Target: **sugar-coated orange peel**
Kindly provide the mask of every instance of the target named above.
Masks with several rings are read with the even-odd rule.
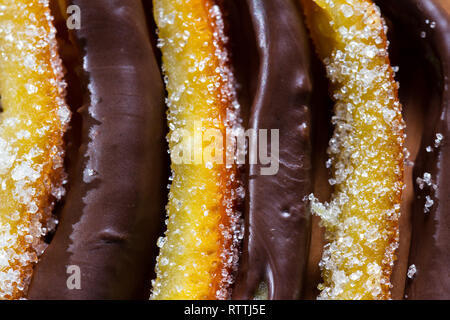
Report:
[[[312,211],[321,217],[326,230],[327,243],[320,264],[324,283],[319,285],[321,299],[390,299],[390,277],[398,243],[398,221],[403,183],[404,139],[404,125],[397,93],[398,85],[394,80],[394,73],[388,57],[385,25],[378,8],[370,0],[302,0],[308,26],[318,53],[325,65],[335,103],[333,121],[335,129],[328,151],[330,159],[327,165],[333,169],[330,183],[335,187],[330,203],[321,204],[314,196],[310,196]]]
[[[236,128],[240,124],[235,120],[236,112],[236,104],[233,77],[228,66],[228,56],[224,45],[226,41],[220,8],[211,0],[154,0],[154,13],[159,35],[158,45],[161,49],[168,97],[168,110],[167,114],[169,130],[168,141],[172,159],[172,181],[167,208],[168,215],[166,236],[159,239],[158,244],[161,248],[156,267],[157,277],[153,282],[152,299],[225,299],[229,297],[233,269],[237,260],[237,227],[238,217],[235,206],[239,188],[239,184],[236,165],[227,166],[225,163],[204,161],[208,144],[204,141],[193,146],[193,154],[203,153],[203,161],[188,163],[188,157],[179,162],[173,161],[178,145],[191,141],[193,131],[204,133],[211,129],[216,130],[224,138],[226,130]]]
[[[0,116],[0,299],[14,299],[23,297],[32,273],[33,265],[45,248],[42,238],[55,222],[51,218],[54,201],[62,196],[64,175],[63,162],[63,134],[68,125],[70,114],[64,100],[65,88],[61,62],[58,56],[54,30],[48,1],[22,0],[0,0],[0,89],[2,109]]]

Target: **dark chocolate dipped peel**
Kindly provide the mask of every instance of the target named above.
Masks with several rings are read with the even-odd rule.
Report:
[[[36,269],[28,295],[28,299],[148,299],[151,274],[156,256],[156,241],[164,210],[164,191],[166,164],[164,134],[164,94],[161,77],[150,42],[141,1],[117,0],[75,0],[71,2],[81,8],[81,29],[75,32],[75,36],[84,51],[84,76],[87,82],[85,106],[79,110],[82,116],[82,142],[78,155],[75,173],[71,179],[59,226],[53,239]],[[80,287],[69,285],[68,278],[77,267],[80,272]]]
[[[247,173],[248,177],[245,216],[246,231],[237,280],[233,292],[233,299],[253,299],[256,293],[259,298],[276,299],[297,299],[301,297],[305,267],[308,254],[311,227],[309,210],[302,199],[311,192],[310,99],[312,88],[308,37],[300,13],[296,8],[295,1],[275,0],[247,0],[247,6],[252,19],[259,60],[259,69],[254,75],[256,86],[256,92],[251,109],[248,128],[257,130],[264,129],[279,129],[279,169],[274,175],[261,175],[262,164],[247,164]]]
[[[400,0],[394,1],[376,0],[382,11],[401,31],[401,44],[404,56],[411,56],[411,50],[420,54],[409,66],[408,74],[412,77],[418,77],[422,65],[426,70],[424,84],[416,91],[404,89],[404,97],[417,96],[414,100],[419,102],[424,115],[424,127],[419,152],[415,161],[413,178],[416,198],[413,204],[412,219],[412,233],[405,292],[405,299],[450,299],[450,277],[449,273],[450,255],[450,217],[449,213],[450,193],[450,175],[446,167],[450,160],[450,145],[447,140],[450,135],[449,129],[450,121],[449,111],[450,105],[449,79],[450,75],[450,19],[449,12],[442,9],[440,1],[430,0]],[[403,67],[400,62],[400,75]],[[402,96],[402,85],[399,92]]]

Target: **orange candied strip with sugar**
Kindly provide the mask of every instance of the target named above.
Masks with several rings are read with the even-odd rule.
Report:
[[[153,282],[152,299],[228,299],[232,276],[232,271],[237,259],[237,228],[238,216],[235,207],[239,185],[236,166],[227,167],[218,161],[214,162],[202,161],[198,162],[174,161],[174,157],[177,146],[190,140],[193,130],[204,132],[211,129],[217,130],[224,136],[226,130],[240,125],[234,118],[236,114],[236,104],[232,73],[227,66],[228,58],[224,46],[226,39],[223,33],[223,24],[219,7],[210,0],[154,0],[154,15],[157,23],[159,36],[158,45],[161,49],[168,96],[167,102],[168,106],[167,118],[170,131],[167,137],[172,159],[172,180],[167,208],[168,218],[166,236],[159,239],[160,254],[156,266],[157,278]],[[205,142],[195,146],[194,154],[207,150]]]
[[[54,201],[64,194],[63,184],[64,175],[63,164],[63,135],[68,125],[70,112],[64,101],[65,88],[61,63],[57,53],[55,30],[52,24],[48,1],[24,0],[0,0],[0,88],[2,111],[0,115],[0,299],[16,299],[24,296],[33,271],[33,265],[46,247],[41,237],[56,223],[51,219]]]
[[[398,222],[403,182],[403,163],[404,127],[398,95],[398,85],[394,80],[394,73],[389,63],[385,26],[378,8],[371,1],[365,0],[303,0],[308,25],[317,50],[325,65],[335,103],[333,121],[335,128],[328,150],[330,159],[327,165],[333,169],[330,182],[335,188],[330,203],[321,204],[311,194],[310,199],[313,212],[321,217],[322,223],[326,228],[327,243],[320,263],[324,283],[318,286],[321,291],[319,299],[390,299],[390,277],[398,241]]]

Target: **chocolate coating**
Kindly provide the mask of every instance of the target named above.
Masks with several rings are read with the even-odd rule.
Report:
[[[408,64],[407,76],[400,77],[400,94],[411,104],[422,104],[424,126],[421,144],[414,167],[413,182],[419,177],[423,179],[424,173],[430,173],[432,181],[437,188],[425,185],[422,190],[417,183],[414,187],[416,198],[413,204],[412,219],[412,237],[408,265],[414,264],[417,270],[413,278],[406,281],[405,297],[409,299],[450,299],[450,183],[450,174],[446,167],[450,160],[450,109],[450,90],[449,86],[450,70],[450,16],[440,5],[438,0],[377,0],[376,2],[398,30],[397,43],[392,43],[401,48],[403,60],[411,60]],[[434,201],[429,213],[424,212],[426,195]],[[443,140],[438,147],[434,146],[437,132],[443,134]],[[417,86],[417,77],[427,79]],[[433,152],[426,152],[427,146],[433,147]],[[402,60],[400,60],[400,74],[402,71]],[[408,84],[415,81],[415,87]],[[406,90],[403,85],[407,84]]]
[[[247,5],[252,20],[259,61],[259,69],[254,75],[256,82],[256,91],[251,109],[248,128],[257,129],[279,129],[279,172],[274,175],[261,175],[261,164],[247,166],[247,174],[248,178],[245,210],[246,226],[242,257],[240,261],[239,272],[233,293],[233,299],[252,299],[261,281],[268,284],[268,299],[298,299],[301,295],[310,239],[310,212],[302,198],[312,192],[311,173],[310,111],[310,100],[312,88],[310,65],[310,51],[308,39],[302,18],[293,0],[247,0]]]
[[[63,208],[59,226],[53,239],[36,267],[28,295],[28,299],[144,299],[149,297],[151,278],[157,251],[156,242],[164,216],[166,172],[164,114],[164,92],[160,73],[149,38],[146,21],[141,1],[117,0],[75,0],[71,2],[81,8],[81,29],[74,33],[84,51],[84,72],[90,87],[83,107],[79,111],[82,117],[82,139],[76,166],[69,183],[69,189]],[[69,276],[66,268],[71,265],[79,266],[81,273],[81,289],[68,289],[66,282]]]

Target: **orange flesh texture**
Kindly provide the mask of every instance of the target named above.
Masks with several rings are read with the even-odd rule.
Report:
[[[0,0],[0,92],[3,112],[0,113],[0,299],[16,299],[24,296],[32,273],[33,265],[45,248],[42,238],[55,223],[52,219],[52,209],[55,201],[64,194],[63,184],[64,177],[63,158],[64,153],[63,136],[70,118],[70,112],[64,101],[65,89],[61,62],[58,56],[54,31],[48,1],[18,0]]]
[[[320,216],[326,229],[327,242],[320,265],[324,282],[318,286],[321,291],[319,299],[390,299],[390,278],[398,242],[398,222],[403,184],[404,140],[404,127],[398,95],[398,85],[394,80],[394,72],[390,65],[387,49],[386,30],[378,8],[370,0],[302,0],[309,28],[318,53],[325,65],[331,85],[331,92],[335,102],[333,122],[335,130],[328,149],[329,159],[328,165],[333,173],[329,183],[335,187],[330,203],[321,204],[314,196],[310,196],[312,211]]]
[[[238,216],[235,210],[235,206],[239,184],[236,165],[232,165],[227,168],[225,161],[208,161],[204,154],[208,152],[209,139],[203,141],[194,138],[194,134],[207,134],[210,129],[224,137],[226,131],[240,125],[235,121],[236,105],[232,74],[227,66],[227,53],[224,47],[223,26],[219,7],[209,0],[154,0],[154,14],[158,29],[158,44],[162,52],[163,68],[168,96],[167,102],[168,108],[167,116],[169,129],[168,139],[172,160],[172,180],[167,208],[168,218],[166,236],[159,239],[160,254],[157,260],[157,278],[153,282],[152,299],[228,299],[232,279],[231,274],[237,258],[237,241],[236,237]],[[188,145],[188,141],[194,142],[191,156],[183,149],[183,161],[173,161],[179,145]],[[219,146],[213,155],[221,154],[225,157],[226,151]],[[217,136],[215,141],[223,139]]]

